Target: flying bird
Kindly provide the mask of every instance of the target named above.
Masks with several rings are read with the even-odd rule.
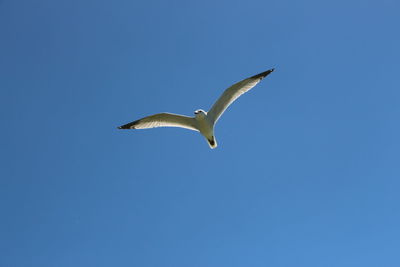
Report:
[[[145,129],[159,127],[179,127],[200,132],[206,139],[211,149],[217,148],[217,143],[214,134],[214,128],[216,123],[224,112],[236,99],[259,83],[261,80],[274,71],[274,68],[248,78],[236,83],[224,91],[208,112],[201,109],[196,110],[193,117],[169,113],[160,113],[149,116],[143,118],[118,127],[118,129]]]

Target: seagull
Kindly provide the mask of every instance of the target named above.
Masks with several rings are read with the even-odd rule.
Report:
[[[274,71],[274,68],[250,77],[238,82],[226,89],[216,102],[214,104],[208,112],[201,109],[196,110],[193,117],[169,113],[160,113],[145,117],[118,127],[118,129],[145,129],[159,127],[179,127],[200,132],[206,139],[211,149],[217,148],[217,143],[214,134],[214,128],[216,123],[224,112],[235,100],[255,86],[265,77]]]

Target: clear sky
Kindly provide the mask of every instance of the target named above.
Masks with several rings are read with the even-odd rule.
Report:
[[[0,114],[1,118],[0,219],[0,266],[8,267],[131,266],[150,267],[319,266],[393,266],[400,267],[400,123],[400,34],[400,2],[395,0],[280,1],[190,1],[0,0]],[[198,108],[208,109],[225,88],[238,81],[273,67],[277,70],[231,106],[218,123],[215,129],[219,147],[212,151],[199,133],[177,128],[168,128],[136,131],[116,130],[117,126],[151,114],[165,111],[190,115]]]

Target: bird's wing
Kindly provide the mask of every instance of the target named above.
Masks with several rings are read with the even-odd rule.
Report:
[[[243,80],[233,85],[224,91],[224,92],[220,97],[214,104],[207,114],[214,125],[223,113],[228,107],[231,104],[240,96],[248,91],[256,85],[265,77],[275,70],[271,69]]]
[[[186,116],[168,113],[160,113],[149,116],[143,118],[124,125],[117,128],[122,129],[143,129],[159,127],[179,127],[197,131],[196,122],[194,118]]]

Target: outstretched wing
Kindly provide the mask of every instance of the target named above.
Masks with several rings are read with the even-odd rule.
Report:
[[[194,118],[186,116],[169,113],[161,113],[149,116],[143,118],[124,125],[117,128],[122,129],[145,129],[159,127],[179,127],[197,131],[196,122]]]
[[[275,70],[271,69],[243,80],[233,85],[224,91],[224,92],[220,97],[214,104],[207,114],[213,124],[215,124],[223,113],[228,107],[231,104],[240,96],[248,91],[256,85],[265,77]]]

